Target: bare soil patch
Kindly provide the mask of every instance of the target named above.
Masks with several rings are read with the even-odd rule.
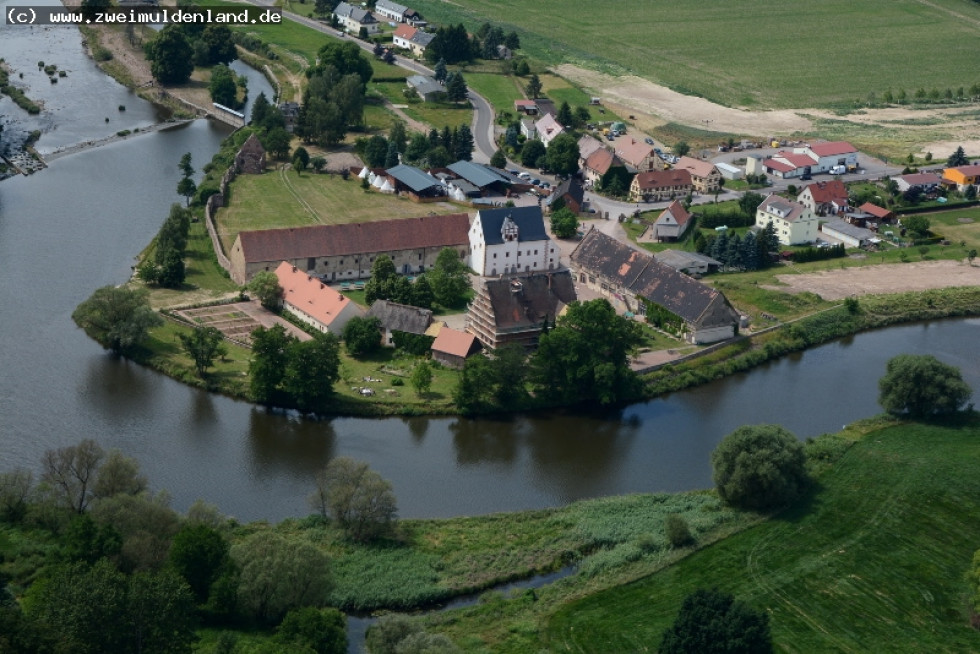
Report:
[[[812,292],[827,300],[837,300],[856,295],[882,294],[965,286],[980,286],[980,267],[972,266],[965,262],[943,260],[941,261],[880,265],[820,271],[811,273],[778,275],[777,280],[786,286],[767,285],[762,288],[792,293]]]

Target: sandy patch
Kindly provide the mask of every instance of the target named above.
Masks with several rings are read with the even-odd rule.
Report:
[[[778,274],[777,279],[787,286],[762,286],[767,289],[791,293],[812,292],[827,300],[837,300],[854,295],[883,294],[907,291],[920,291],[947,287],[980,286],[980,267],[970,265],[965,261],[941,261],[878,265],[855,268],[837,269],[801,274]]]

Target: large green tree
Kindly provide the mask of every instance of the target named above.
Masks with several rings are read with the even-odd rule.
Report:
[[[207,603],[213,585],[227,570],[231,563],[229,543],[217,529],[203,524],[186,524],[174,535],[168,558],[171,567],[183,578],[190,588],[197,603],[202,606]]]
[[[375,317],[352,317],[343,329],[342,336],[347,351],[351,356],[360,357],[375,352],[381,348],[381,327],[380,320]]]
[[[211,77],[209,85],[209,90],[212,101],[216,103],[224,105],[231,108],[237,108],[238,104],[236,79],[230,68],[223,64],[219,64],[214,66],[211,71]]]
[[[580,153],[577,139],[569,133],[562,133],[555,137],[548,145],[545,158],[548,169],[557,174],[564,175],[571,175],[578,170]]]
[[[150,61],[150,67],[153,77],[162,84],[182,84],[189,80],[194,67],[193,58],[194,51],[179,24],[169,24],[151,41],[146,46],[147,57]]]
[[[531,360],[533,383],[539,396],[566,404],[596,401],[603,405],[635,397],[639,389],[639,380],[629,367],[630,356],[641,341],[641,327],[635,322],[617,315],[612,306],[604,298],[585,302],[572,302],[565,315],[558,318],[556,326],[541,336],[538,349]]]
[[[394,529],[397,513],[396,500],[390,483],[370,468],[368,464],[348,457],[339,457],[332,460],[323,471],[316,476],[316,490],[310,498],[310,503],[324,515],[332,517],[351,539],[357,542],[367,542],[389,534]]]
[[[897,415],[907,415],[914,418],[954,413],[963,407],[972,395],[972,390],[963,380],[959,369],[940,361],[931,355],[901,354],[887,361],[886,373],[879,381],[879,403],[888,412]]]
[[[952,167],[967,165],[969,161],[965,154],[964,148],[962,146],[958,146],[952,155],[947,159],[947,166]]]
[[[572,238],[576,234],[579,224],[577,216],[566,206],[553,212],[550,219],[550,223],[552,231],[557,238]]]
[[[283,290],[279,283],[278,277],[274,272],[268,271],[260,271],[248,282],[247,289],[249,293],[259,300],[262,306],[270,310],[277,310],[280,306],[283,295]]]
[[[75,309],[71,317],[79,327],[106,349],[118,354],[125,354],[145,340],[150,328],[162,324],[162,318],[150,308],[146,289],[132,289],[125,287],[106,286],[98,289]]]
[[[105,455],[104,451],[93,439],[85,439],[75,445],[46,450],[42,458],[42,480],[48,487],[58,504],[80,514],[85,512],[91,500],[98,469]]]
[[[716,590],[697,589],[685,598],[673,625],[665,631],[658,652],[664,654],[765,654],[772,651],[771,637],[768,614],[754,609],[730,595]]]
[[[809,479],[806,469],[806,457],[802,443],[791,433],[780,426],[763,424],[740,427],[724,438],[711,455],[714,482],[719,495],[726,503],[739,508],[758,510],[767,510],[788,504],[800,496],[808,485]]]
[[[523,166],[530,168],[536,168],[546,164],[546,149],[544,145],[540,140],[534,139],[525,142],[521,150],[521,162]]]
[[[438,255],[433,268],[427,276],[436,300],[441,305],[445,307],[456,307],[461,305],[465,300],[467,292],[471,287],[471,281],[465,263],[454,248],[444,248]]]
[[[365,57],[361,50],[355,42],[330,39],[320,48],[317,55],[318,65],[307,70],[307,76],[311,77],[323,71],[328,67],[332,67],[340,77],[350,74],[356,74],[362,86],[362,92],[373,75],[373,68],[369,59]]]
[[[185,351],[193,361],[198,375],[203,376],[214,363],[214,359],[227,353],[227,349],[223,341],[223,336],[220,330],[211,326],[194,328],[190,334],[180,332],[178,336]]]
[[[268,329],[261,327],[252,332],[252,358],[249,365],[250,389],[253,400],[261,404],[272,405],[277,403],[279,396],[279,386],[281,385],[288,360],[288,349],[293,338],[288,335],[283,326],[278,324]]]
[[[237,59],[237,53],[230,28],[222,24],[209,24],[204,28],[199,39],[204,46],[205,60],[196,62],[198,65],[209,66],[217,64],[226,64]]]
[[[328,407],[328,400],[333,396],[333,385],[340,378],[339,339],[333,333],[324,333],[315,335],[312,340],[303,342],[294,339],[287,349],[287,364],[283,379],[284,389],[298,410],[309,413],[323,413]]]
[[[282,643],[291,644],[307,648],[317,654],[347,654],[346,624],[346,616],[335,608],[321,609],[306,607],[290,611],[277,629],[276,640]]]

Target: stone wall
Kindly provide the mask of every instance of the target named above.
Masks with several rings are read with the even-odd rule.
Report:
[[[214,218],[218,209],[224,205],[224,199],[227,195],[228,184],[235,179],[236,174],[234,166],[227,169],[220,183],[219,192],[209,197],[205,206],[205,222],[208,233],[211,239],[213,248],[219,263],[230,274],[232,269],[230,261],[225,253],[217,232]]]

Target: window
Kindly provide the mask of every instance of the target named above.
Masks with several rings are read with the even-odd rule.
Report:
[[[421,254],[422,253],[418,254],[418,259],[421,260],[422,260],[423,255]]]
[[[538,251],[536,248],[534,251],[534,255],[538,255]]]
[[[509,258],[509,254],[511,253],[507,252],[505,255],[506,258]]]
[[[493,258],[496,259],[497,257],[497,253],[493,253]]]

